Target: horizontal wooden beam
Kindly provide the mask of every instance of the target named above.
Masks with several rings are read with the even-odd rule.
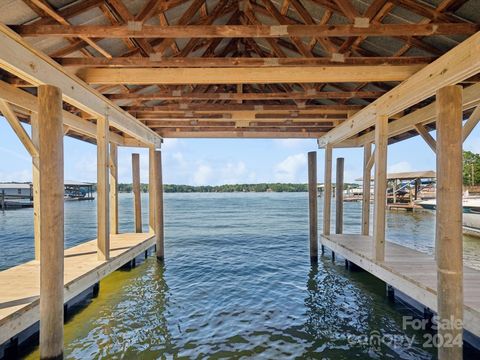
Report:
[[[327,83],[401,81],[405,80],[421,69],[423,65],[379,65],[377,66],[342,66],[306,67],[278,67],[272,68],[260,67],[256,68],[248,67],[238,67],[233,70],[229,68],[154,68],[150,69],[140,68],[84,68],[78,71],[79,77],[90,84],[118,85],[122,84],[157,85],[194,84],[238,84],[293,83]]]
[[[27,110],[27,113],[38,113],[38,101],[36,97],[24,91],[2,81],[0,81],[0,98],[11,104],[23,109]],[[63,123],[70,128],[70,129],[94,139],[96,138],[96,125],[69,112],[64,110],[63,113]],[[111,142],[113,142],[119,145],[124,145],[124,138],[116,133],[111,132],[109,136]]]
[[[384,114],[388,116],[392,116],[434,95],[437,90],[444,86],[456,84],[480,72],[480,32],[478,32],[409,78],[363,109],[352,116],[346,121],[321,138],[319,142],[320,147],[328,143],[333,144],[349,138],[374,125],[377,114]]]
[[[10,27],[22,36],[43,36],[102,38],[224,38],[270,38],[293,37],[346,37],[369,36],[423,36],[463,34],[470,35],[479,30],[479,25],[468,23],[402,24],[370,24],[365,27],[357,27],[353,25],[279,25],[275,26],[261,25],[198,25],[176,26],[161,26],[145,25],[140,22],[132,22],[128,25],[82,25],[78,26],[58,25],[14,25]]]
[[[278,131],[265,131],[261,132],[257,131],[250,131],[243,128],[235,131],[230,130],[218,131],[204,130],[200,131],[196,130],[192,131],[186,130],[174,130],[176,129],[159,131],[159,134],[164,138],[250,138],[271,139],[294,138],[307,138],[314,139],[318,138],[324,134],[324,132],[300,131],[295,132],[293,131],[286,131],[282,132]]]
[[[158,135],[106,98],[76,77],[70,74],[66,70],[43,53],[37,50],[5,25],[0,24],[0,67],[36,86],[44,84],[50,84],[59,87],[63,95],[63,100],[96,117],[108,117],[112,126],[148,144],[160,145],[162,139]]]
[[[427,57],[423,56],[411,57],[407,56],[395,57],[350,57],[338,54],[335,58],[322,57],[301,58],[277,58],[273,57],[263,58],[252,58],[230,57],[219,58],[205,57],[175,57],[163,58],[153,55],[149,57],[116,57],[109,59],[97,57],[89,58],[77,58],[73,57],[61,58],[53,58],[60,64],[64,66],[97,67],[163,67],[167,68],[178,67],[266,67],[293,66],[310,66],[341,65],[393,65],[428,64],[437,58],[433,57]]]
[[[436,121],[436,102],[433,103],[412,112],[400,118],[389,123],[389,131],[388,136],[391,137],[396,136],[415,129],[416,124],[428,125]],[[463,109],[464,111],[480,105],[480,83],[463,88],[463,94],[462,98],[463,102]],[[370,143],[374,141],[374,130],[362,135],[357,138],[352,138],[352,141],[356,141],[358,147],[366,143]]]
[[[211,113],[220,112],[224,113],[243,112],[251,112],[267,114],[269,113],[292,112],[293,114],[322,113],[345,113],[349,111],[357,111],[362,109],[362,106],[358,105],[343,105],[339,104],[331,105],[307,105],[303,106],[293,105],[262,105],[240,104],[195,104],[182,103],[178,104],[173,104],[149,106],[127,106],[123,107],[125,110],[137,112],[194,112],[207,112]]]
[[[334,124],[330,121],[288,121],[281,121],[272,119],[272,121],[233,121],[197,120],[167,120],[155,121],[149,120],[144,123],[152,129],[158,128],[171,127],[190,127],[194,126],[201,127],[239,127],[239,123],[244,124],[249,127],[253,127],[261,129],[263,127],[275,127],[287,129],[294,127],[308,127],[321,128],[324,130],[329,130]]]
[[[106,97],[112,100],[130,100],[149,101],[153,100],[158,101],[173,101],[196,100],[288,100],[331,99],[373,98],[381,97],[385,92],[381,91],[347,91],[343,92],[325,91],[313,91],[293,92],[271,93],[215,93],[193,92],[183,92],[179,90],[177,91],[167,91],[150,94],[132,93],[126,93],[106,95]]]

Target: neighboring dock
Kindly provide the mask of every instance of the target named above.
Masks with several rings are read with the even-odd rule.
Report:
[[[65,250],[64,263],[64,303],[66,304],[74,298],[97,283],[103,278],[151,248],[155,245],[155,235],[151,233],[127,233],[110,236],[110,259],[106,261],[97,260],[97,240],[89,241]],[[4,344],[39,321],[40,269],[40,262],[34,260],[0,272],[0,323],[0,344]]]

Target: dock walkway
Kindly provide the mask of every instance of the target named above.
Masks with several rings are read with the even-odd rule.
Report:
[[[353,235],[341,234],[343,235],[321,235],[322,244],[341,256],[357,265],[435,312],[437,311],[437,270],[434,258],[430,255],[387,241],[385,249],[385,262],[375,261],[372,257],[372,250],[373,240],[371,236]],[[480,336],[480,271],[464,266],[464,328],[476,336]]]
[[[110,240],[111,247],[110,252],[110,261],[97,261],[97,243],[95,239],[65,250],[64,263],[64,281],[65,285],[64,302],[66,303],[90,287],[109,274],[152,247],[155,243],[154,233],[130,233],[126,234],[111,235]],[[0,345],[39,321],[39,290],[40,286],[39,261],[34,260],[0,272]]]

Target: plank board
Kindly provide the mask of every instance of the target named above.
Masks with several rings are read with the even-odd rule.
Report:
[[[109,261],[97,261],[97,250],[96,239],[65,250],[65,269],[64,274],[65,290],[64,295],[67,302],[155,244],[154,234],[149,233],[130,233],[126,234],[111,235],[111,252]],[[39,262],[34,260],[0,272],[0,325],[0,345],[12,337],[39,321]]]
[[[386,241],[385,261],[375,261],[372,256],[373,237],[369,236],[344,234],[324,236],[320,237],[322,244],[326,246],[339,255],[359,266],[373,275],[409,296],[434,311],[437,309],[437,268],[433,256],[399,245]],[[475,335],[480,337],[480,271],[464,266],[464,328]]]

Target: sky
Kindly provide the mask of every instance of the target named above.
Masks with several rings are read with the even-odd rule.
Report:
[[[324,149],[317,149],[316,139],[278,139],[272,140],[256,139],[165,139],[162,150],[164,184],[214,185],[240,183],[283,182],[307,183],[307,152],[318,150],[318,181],[323,182],[324,166]],[[31,181],[31,158],[4,118],[0,117],[0,182],[19,181],[17,182]],[[388,172],[396,172],[422,170],[435,170],[435,155],[420,136],[414,138],[388,146]],[[65,179],[79,181],[96,182],[96,146],[66,136],[64,142]],[[141,182],[148,182],[148,151],[144,149],[120,147],[118,155],[119,183],[131,183],[131,153],[139,153],[141,166]],[[356,179],[362,177],[363,151],[360,147],[353,149],[334,149],[332,158],[345,157],[345,182],[352,182]],[[464,144],[464,149],[480,153],[480,126],[477,127]],[[30,126],[24,124],[26,131],[30,134]]]

